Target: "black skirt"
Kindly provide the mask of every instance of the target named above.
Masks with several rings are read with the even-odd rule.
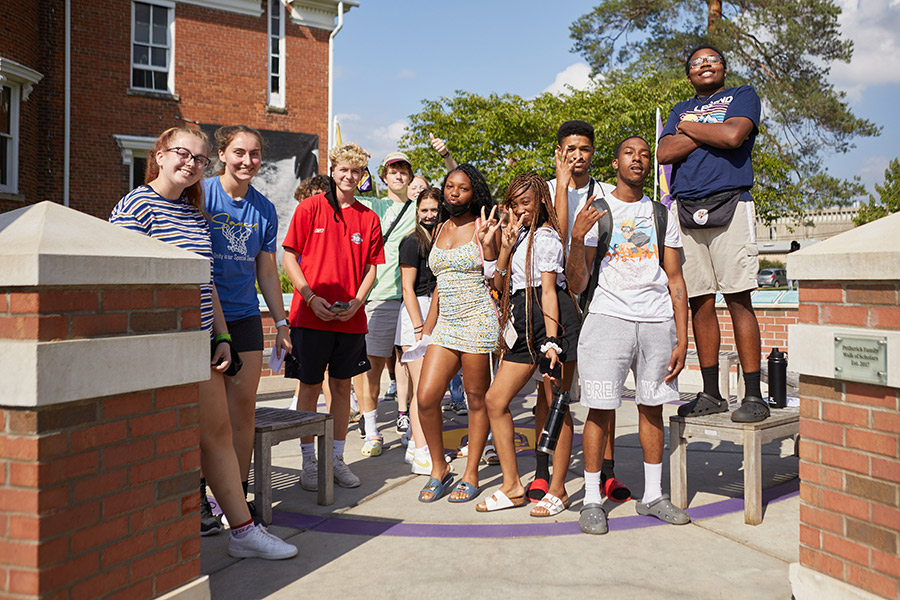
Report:
[[[510,297],[510,313],[514,320],[514,326],[517,336],[515,343],[503,356],[503,360],[520,363],[537,364],[543,355],[539,350],[546,340],[544,316],[541,306],[542,291],[540,286],[535,288],[519,290]],[[562,351],[558,358],[564,363],[575,359],[581,325],[581,317],[575,304],[565,289],[557,286],[556,291],[559,310],[559,318],[558,335]],[[532,293],[532,347],[534,355],[530,353],[527,341],[526,322],[526,292]]]

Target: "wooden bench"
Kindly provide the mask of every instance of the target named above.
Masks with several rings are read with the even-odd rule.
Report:
[[[333,418],[332,414],[265,407],[255,410],[254,475],[254,493],[257,510],[265,523],[271,523],[272,515],[272,493],[271,448],[281,442],[306,436],[316,436],[319,463],[318,468],[318,505],[329,505],[333,504]]]
[[[757,525],[762,522],[762,491],[761,446],[772,441],[797,435],[799,431],[799,408],[772,409],[770,418],[758,423],[733,423],[729,412],[697,417],[671,416],[669,434],[671,493],[672,503],[681,508],[687,508],[687,469],[686,452],[688,438],[694,438],[732,442],[743,446],[744,492],[744,516],[746,524]]]

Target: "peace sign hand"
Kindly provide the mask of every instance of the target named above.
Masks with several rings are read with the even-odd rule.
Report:
[[[524,213],[518,217],[511,213],[510,219],[507,225],[503,230],[501,237],[501,250],[507,253],[511,253],[514,246],[518,238],[519,231],[521,227],[525,217]]]
[[[477,236],[480,243],[485,250],[488,250],[496,236],[500,225],[499,220],[495,218],[496,210],[496,206],[492,207],[490,215],[486,217],[485,212],[485,207],[481,207],[481,224],[477,232]]]

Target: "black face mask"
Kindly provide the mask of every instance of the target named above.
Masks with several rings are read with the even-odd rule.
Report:
[[[427,224],[421,221],[419,223],[420,227],[421,225],[427,232],[432,233],[435,227],[435,223],[433,223]]]
[[[445,198],[442,202],[445,209],[452,217],[459,217],[467,213],[470,207],[470,203],[454,205],[448,202]]]

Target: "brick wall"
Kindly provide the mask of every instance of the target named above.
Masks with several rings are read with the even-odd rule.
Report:
[[[801,375],[800,474],[800,563],[805,566],[886,598],[897,598],[900,593],[900,449],[900,394],[896,388]],[[890,330],[900,330],[900,312],[897,283],[849,284],[804,281],[800,289],[800,321],[804,323],[852,325]]]
[[[327,54],[329,32],[286,23],[286,112],[267,112],[267,39],[266,16],[254,17],[180,3],[175,7],[174,99],[128,92],[131,81],[131,3],[84,0],[72,5],[70,207],[105,219],[116,202],[129,191],[129,170],[112,135],[119,134],[155,137],[165,129],[191,121],[226,125],[241,123],[258,128],[319,135],[319,156],[327,155]],[[0,54],[35,69],[44,75],[27,102],[22,103],[19,180],[26,204],[63,198],[64,13],[63,2],[2,2],[0,8],[0,22],[4,22],[4,35],[0,37]],[[20,202],[0,199],[0,212],[22,207]]]
[[[200,576],[199,489],[198,383],[145,391],[35,407],[0,406],[0,595],[4,598],[119,598],[131,600],[156,597]],[[122,287],[0,288],[0,339],[52,341],[149,333],[169,333],[199,329],[199,290],[196,286]],[[127,372],[103,375],[127,378]],[[65,365],[58,375],[65,378]]]

